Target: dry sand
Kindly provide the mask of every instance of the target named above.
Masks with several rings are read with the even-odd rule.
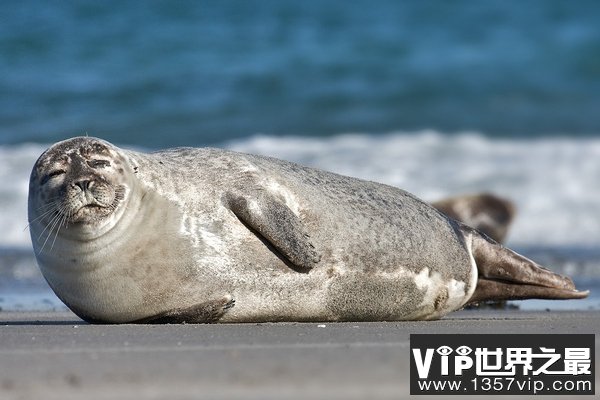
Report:
[[[415,333],[600,333],[600,311],[544,312],[472,310],[453,313],[441,321],[421,322],[343,323],[296,323],[217,325],[88,325],[69,312],[39,313],[0,312],[0,399],[179,399],[210,398],[279,399],[283,398],[398,399],[409,397],[409,334]],[[596,360],[599,347],[596,343]]]

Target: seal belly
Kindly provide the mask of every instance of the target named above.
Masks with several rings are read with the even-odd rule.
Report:
[[[475,287],[473,280],[477,275],[472,276],[468,282],[452,278],[448,279],[427,267],[417,273],[401,268],[393,272],[378,272],[366,273],[362,271],[335,270],[328,268],[313,270],[307,274],[274,274],[267,283],[263,277],[256,276],[254,280],[246,276],[245,282],[237,282],[232,295],[236,300],[236,306],[222,318],[220,322],[311,321],[367,321],[428,320],[437,319],[463,306],[470,297]]]
[[[361,273],[345,274],[332,279],[328,289],[326,306],[333,320],[349,320],[379,321],[384,320],[420,320],[437,319],[461,307],[469,298],[472,292],[471,283],[455,279],[446,279],[440,274],[427,268],[422,269],[418,274],[402,268],[393,273],[374,273],[366,275]]]

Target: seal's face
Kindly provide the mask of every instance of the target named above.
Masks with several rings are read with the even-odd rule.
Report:
[[[39,221],[40,225],[50,234],[60,231],[61,227],[78,226],[88,226],[93,229],[107,224],[122,204],[127,194],[126,173],[128,165],[118,150],[106,142],[93,138],[81,137],[58,143],[46,151],[38,160],[33,169],[30,181],[29,218],[31,222]]]

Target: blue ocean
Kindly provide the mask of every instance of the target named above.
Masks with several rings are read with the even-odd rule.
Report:
[[[47,286],[37,268],[31,248],[26,213],[29,172],[37,157],[53,142],[79,135],[99,136],[121,146],[143,150],[177,146],[214,146],[277,157],[398,186],[429,201],[463,193],[490,192],[513,200],[519,210],[507,244],[556,271],[571,275],[580,288],[593,290],[588,300],[559,302],[537,301],[518,302],[525,309],[600,309],[600,2],[594,1],[292,1],[134,1],[70,2],[24,0],[3,4],[0,14],[0,297],[0,308],[7,310],[44,310],[64,307]]]

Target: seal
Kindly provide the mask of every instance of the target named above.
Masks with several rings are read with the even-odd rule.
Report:
[[[29,195],[29,225],[36,258],[43,275],[58,297],[83,320],[101,323],[158,322],[204,322],[434,320],[473,301],[537,298],[573,299],[587,297],[587,292],[577,291],[569,278],[554,273],[503,247],[472,228],[450,219],[423,201],[398,188],[344,176],[272,158],[208,148],[181,148],[146,154],[122,149],[97,138],[78,137],[55,144],[40,156],[31,173]]]
[[[474,228],[488,236],[497,242],[502,243],[505,241],[509,228],[516,214],[516,207],[513,202],[490,193],[480,193],[451,197],[436,201],[430,204],[446,215],[456,220],[464,223]]]

